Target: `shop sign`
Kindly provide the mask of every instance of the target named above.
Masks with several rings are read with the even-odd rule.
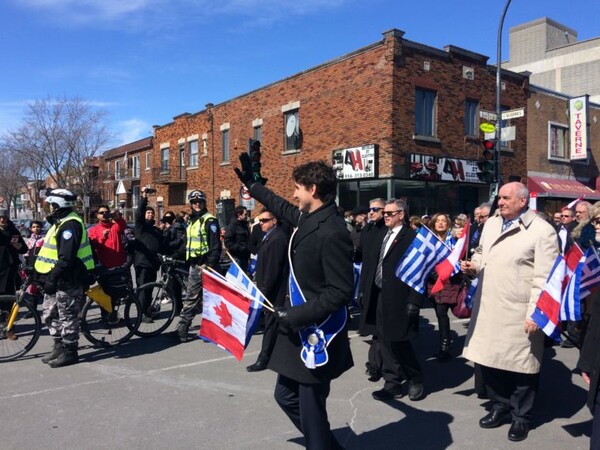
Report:
[[[344,149],[340,149],[332,151],[333,168],[338,179],[345,180],[367,178],[372,178],[376,177],[375,164],[376,145],[372,144],[363,146]]]
[[[417,154],[410,154],[410,160],[409,175],[412,180],[433,181],[445,181],[462,182],[484,184],[477,176],[479,169],[477,166],[477,161],[445,157],[438,157],[429,155]]]
[[[588,138],[587,131],[588,103],[588,95],[570,99],[569,103],[570,123],[570,160],[582,160],[587,159]]]

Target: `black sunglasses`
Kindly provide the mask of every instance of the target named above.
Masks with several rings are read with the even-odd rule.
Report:
[[[391,217],[400,212],[402,212],[402,210],[398,210],[394,211],[384,211],[383,214],[384,216]]]
[[[262,218],[264,219],[259,219],[259,222],[262,223],[266,223],[273,220],[275,218]]]
[[[384,208],[381,207],[371,207],[370,206],[369,211],[375,212],[378,212]]]
[[[110,214],[110,211],[98,211],[98,214],[102,215],[106,215]]]

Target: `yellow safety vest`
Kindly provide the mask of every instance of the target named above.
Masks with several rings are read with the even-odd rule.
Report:
[[[77,252],[77,256],[84,264],[87,270],[94,270],[94,264],[92,250],[86,228],[81,218],[74,212],[72,212],[57,224],[52,225],[45,237],[43,245],[36,259],[34,266],[36,272],[43,274],[49,273],[58,261],[58,251],[56,237],[56,233],[61,225],[70,220],[74,220],[80,223],[83,231],[79,248]]]
[[[205,225],[206,221],[210,219],[217,219],[209,213],[205,213],[201,218],[192,222],[187,231],[186,261],[193,258],[207,254],[209,250],[208,243],[208,238]]]

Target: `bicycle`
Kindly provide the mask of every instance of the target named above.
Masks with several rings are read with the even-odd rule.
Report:
[[[182,296],[187,290],[187,281],[188,271],[184,268],[186,262],[163,255],[159,254],[161,265],[161,279],[154,282],[147,283],[140,286],[136,289],[136,295],[139,300],[140,297],[147,299],[148,307],[145,312],[145,316],[136,332],[137,336],[146,337],[158,335],[168,328],[177,315],[181,308],[181,302],[176,297],[170,286],[173,279],[181,285],[182,289]]]
[[[112,347],[124,343],[134,335],[140,326],[142,318],[142,308],[134,289],[133,289],[129,267],[117,267],[101,271],[98,276],[98,283],[86,291],[86,300],[80,314],[80,322],[81,332],[91,343],[101,347]]]
[[[30,275],[28,275],[22,287],[15,294],[7,295],[0,295],[0,362],[13,360],[29,352],[36,344],[41,334],[42,328],[42,321],[39,313],[34,305],[28,300],[27,287],[33,283]]]

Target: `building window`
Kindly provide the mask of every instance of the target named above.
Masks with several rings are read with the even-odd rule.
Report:
[[[476,100],[467,99],[465,103],[465,136],[478,136],[478,110],[479,102]]]
[[[229,133],[229,129],[225,129],[221,131],[222,143],[222,162],[224,163],[229,162],[229,141],[230,137]]]
[[[548,139],[548,157],[551,159],[567,159],[568,152],[569,130],[567,126],[551,122],[549,122],[548,127],[549,132]]]
[[[284,126],[285,142],[284,151],[290,151],[299,150],[301,145],[300,141],[299,112],[300,111],[296,109],[284,113]]]
[[[151,152],[146,152],[145,157],[145,168],[146,170],[150,170],[151,166]]]
[[[262,142],[262,126],[256,126],[254,127],[253,128],[253,140]]]
[[[115,162],[115,179],[117,180],[121,179],[121,169],[122,161],[118,160],[116,161]]]
[[[421,88],[417,88],[415,94],[415,134],[418,136],[423,136],[436,137],[436,125],[435,121],[436,117],[436,103],[437,95],[436,91]]]
[[[140,186],[138,185],[134,185],[136,186],[132,186],[132,194],[131,198],[132,204],[132,208],[137,208],[139,204],[140,190]]]
[[[110,161],[107,161],[106,166],[106,173],[109,174],[110,174],[110,168],[111,166]]]
[[[161,149],[161,171],[168,171],[169,169],[169,147],[166,147]]]
[[[194,140],[189,142],[189,167],[197,167],[198,165],[198,140]]]
[[[140,160],[139,155],[135,155],[137,156],[132,157],[132,177],[137,178],[141,177],[140,176]]]

